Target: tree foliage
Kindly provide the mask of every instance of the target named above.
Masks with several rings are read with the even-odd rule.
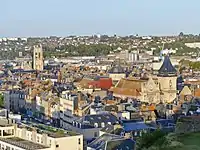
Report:
[[[4,107],[4,98],[3,94],[0,94],[0,106],[1,108]]]
[[[58,57],[75,56],[100,56],[109,54],[109,52],[114,50],[118,47],[116,46],[111,46],[103,44],[94,44],[88,45],[82,44],[77,46],[73,45],[68,45],[57,47],[54,48],[56,49],[50,49],[49,47],[45,47],[44,56],[47,57],[51,57],[53,56]]]
[[[158,146],[162,144],[163,142],[164,144],[165,136],[166,134],[163,132],[159,130],[157,130],[151,133],[152,132],[149,132],[147,133],[142,135],[142,137],[141,137],[137,140],[136,149],[139,150],[147,149],[154,145],[154,146]]]

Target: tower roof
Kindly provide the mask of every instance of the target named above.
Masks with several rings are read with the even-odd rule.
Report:
[[[121,74],[125,73],[124,68],[119,65],[117,65],[113,66],[109,71],[108,69],[108,73],[110,73],[113,74],[111,73],[116,74]]]
[[[168,76],[175,75],[177,71],[176,70],[173,66],[168,55],[165,56],[165,57],[162,65],[158,72],[159,72],[159,76]]]

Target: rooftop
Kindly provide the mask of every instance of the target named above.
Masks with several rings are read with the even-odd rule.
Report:
[[[177,71],[176,70],[173,66],[168,55],[165,56],[165,57],[162,65],[158,72],[159,72],[159,76],[166,76],[175,75]]]
[[[130,139],[125,139],[122,137],[117,135],[109,134],[103,134],[103,135],[99,137],[89,144],[88,147],[95,148],[93,149],[99,150],[103,149],[110,150],[118,149],[119,150],[123,149],[123,150],[127,149],[128,150],[134,149],[135,141],[134,141]]]
[[[46,134],[50,137],[57,138],[66,137],[80,135],[74,132],[61,129],[60,129],[53,127],[48,126],[40,124],[33,124],[32,126],[24,125],[20,125],[19,127],[23,128],[24,126],[27,130],[31,131],[35,130],[38,132],[36,133],[42,134]]]
[[[28,150],[32,150],[43,149],[48,148],[48,147],[35,143],[34,143],[30,141],[26,140],[16,137],[13,137],[9,138],[0,138],[0,140],[9,144],[11,144],[24,149]]]
[[[113,66],[109,71],[108,69],[108,73],[115,74],[124,74],[125,73],[124,68],[119,65],[117,65]]]

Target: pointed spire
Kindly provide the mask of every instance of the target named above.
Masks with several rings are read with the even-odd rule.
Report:
[[[165,57],[162,65],[158,72],[159,74],[157,75],[162,76],[169,76],[176,75],[177,71],[176,70],[173,66],[168,55],[165,56]]]

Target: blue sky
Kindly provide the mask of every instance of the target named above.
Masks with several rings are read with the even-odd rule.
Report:
[[[182,31],[186,33],[200,34],[200,0],[126,0],[0,0],[0,37],[9,37],[16,36],[20,37],[33,36],[46,36],[55,35],[59,36],[76,35],[106,34],[113,35],[113,34],[122,35],[138,34],[141,35],[166,35],[177,34]]]

